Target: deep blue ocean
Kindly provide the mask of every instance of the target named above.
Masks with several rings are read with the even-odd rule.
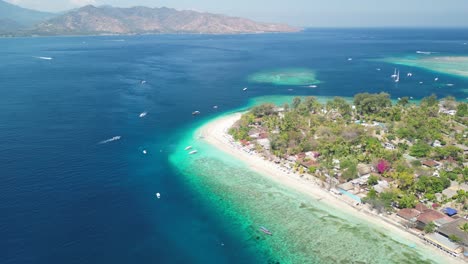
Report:
[[[178,140],[196,122],[202,122],[219,114],[246,106],[251,98],[267,95],[351,96],[359,92],[390,92],[393,98],[411,96],[416,99],[436,93],[440,98],[450,95],[460,99],[467,98],[468,79],[434,73],[422,69],[399,67],[402,72],[412,71],[416,79],[395,84],[389,77],[396,66],[371,60],[388,57],[412,55],[417,51],[434,51],[446,55],[468,55],[468,31],[451,29],[390,29],[320,30],[316,29],[294,34],[240,35],[168,35],[27,38],[0,38],[0,263],[30,263],[256,263],[269,258],[257,254],[254,249],[245,247],[243,241],[235,236],[236,230],[226,230],[227,223],[217,216],[216,210],[203,202],[167,160]],[[257,72],[271,69],[296,67],[314,69],[321,83],[318,88],[277,86],[248,83],[247,76]],[[419,80],[431,80],[440,76],[441,82],[456,84],[452,87],[429,84],[416,86]],[[117,136],[122,138],[105,144],[98,143]],[[202,114],[194,118],[190,113],[198,109]],[[161,192],[161,199],[155,199],[155,192]],[[148,112],[147,117],[139,118],[141,112]],[[49,56],[52,60],[38,58]],[[250,87],[246,93],[242,87]]]

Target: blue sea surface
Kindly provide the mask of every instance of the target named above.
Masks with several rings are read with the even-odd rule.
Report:
[[[0,38],[0,263],[9,263],[264,263],[271,262],[270,256],[244,240],[240,230],[218,215],[217,209],[200,197],[169,160],[179,141],[194,127],[222,113],[244,107],[255,97],[279,95],[351,96],[359,92],[389,92],[393,98],[411,96],[416,99],[436,93],[440,98],[450,95],[460,99],[467,98],[468,79],[438,74],[441,83],[456,84],[452,87],[430,83],[435,73],[422,69],[398,66],[401,72],[412,72],[415,79],[403,79],[398,85],[389,78],[396,66],[373,60],[387,57],[404,56],[420,50],[438,52],[449,55],[468,55],[468,34],[467,30],[392,29],[316,30],[293,34],[237,35],[157,35],[135,36]],[[248,83],[248,76],[258,72],[282,68],[307,68],[313,70],[321,82],[317,88]],[[121,140],[99,143],[119,135]],[[195,117],[190,113],[199,110],[202,114]],[[143,118],[138,117],[143,111],[149,114]],[[161,200],[155,197],[156,192],[161,193]]]

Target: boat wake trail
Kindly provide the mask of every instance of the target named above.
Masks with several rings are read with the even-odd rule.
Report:
[[[417,54],[420,54],[429,55],[437,53],[438,52],[424,51],[416,51]]]
[[[33,57],[35,58],[43,60],[51,60],[54,58],[50,57],[36,56],[37,57]]]
[[[98,143],[99,144],[104,144],[119,140],[121,139],[121,136],[114,136],[114,137],[104,140]]]

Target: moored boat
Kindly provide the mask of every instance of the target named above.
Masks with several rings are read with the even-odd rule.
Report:
[[[199,115],[200,113],[200,111],[196,111],[192,112],[192,115]]]
[[[259,230],[264,233],[271,236],[272,234],[273,233],[266,228],[262,226],[260,226]]]

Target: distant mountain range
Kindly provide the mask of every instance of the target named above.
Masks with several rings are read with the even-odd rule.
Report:
[[[54,14],[35,11],[9,4],[0,0],[0,34],[8,35],[91,35],[114,34],[140,34],[163,33],[193,33],[216,34],[257,33],[290,32],[297,32],[301,29],[281,24],[259,23],[248,19],[193,11],[180,11],[169,8],[152,8],[144,7],[118,8],[107,6],[97,7],[90,5],[60,14]]]
[[[18,30],[30,28],[36,24],[46,20],[54,17],[56,14],[37,11],[23,8],[0,0],[0,32],[5,32],[9,31],[13,32]]]

